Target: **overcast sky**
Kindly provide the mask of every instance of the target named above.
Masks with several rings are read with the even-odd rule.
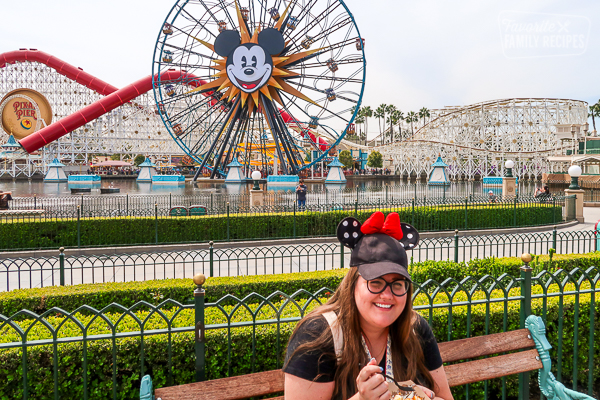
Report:
[[[354,16],[362,36],[366,39],[367,75],[364,105],[394,104],[405,113],[422,107],[439,108],[449,105],[464,105],[487,100],[515,97],[543,97],[576,99],[594,103],[600,99],[597,74],[600,49],[600,1],[555,1],[425,0],[346,0],[347,4]],[[30,0],[26,3],[2,0],[2,23],[0,27],[0,53],[21,48],[37,48],[76,66],[120,88],[150,73],[153,50],[159,29],[175,0]],[[377,130],[376,124],[371,124],[370,130]]]

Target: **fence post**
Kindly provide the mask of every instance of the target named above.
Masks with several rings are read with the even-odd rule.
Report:
[[[230,239],[230,204],[231,203],[227,202],[227,241],[231,240]]]
[[[206,280],[206,277],[201,273],[194,276],[193,281],[197,285],[194,291],[195,309],[195,354],[196,358],[195,365],[195,378],[196,382],[205,381],[205,328],[204,317],[205,295],[205,291],[202,287]]]
[[[457,230],[455,230],[454,241],[454,262],[456,263],[460,262],[458,261],[459,259],[458,255],[459,253],[459,234],[458,236],[459,231]]]
[[[127,192],[126,197],[126,215],[129,216],[129,196]]]
[[[468,230],[468,196],[466,196],[465,199],[465,209],[464,222],[464,226],[465,230]]]
[[[155,239],[155,243],[158,244],[158,207],[156,202],[155,204]]]
[[[355,203],[355,218],[357,218],[357,217],[358,201],[358,199]]]
[[[65,281],[64,266],[65,268],[64,261],[64,247],[60,247],[59,250],[59,259],[60,279],[60,286],[64,286],[65,285]]]
[[[77,209],[77,247],[80,248],[81,246],[81,208],[78,204]]]
[[[343,269],[344,267],[345,260],[344,259],[344,246],[341,242],[340,244],[340,268]]]
[[[169,211],[172,207],[172,194],[170,191],[169,196]]]
[[[412,200],[412,210],[411,221],[411,225],[413,225],[414,227],[415,221],[414,223],[415,215],[415,197],[413,197]]]
[[[34,209],[37,209],[37,194],[34,194]]]
[[[528,253],[523,253],[521,259],[525,264],[520,268],[521,288],[520,326],[521,328],[525,328],[525,321],[528,316],[531,315],[531,281],[532,269],[529,265],[533,257]],[[519,399],[526,400],[530,399],[529,392],[529,372],[519,374]]]
[[[386,182],[385,191],[385,202],[387,206],[388,203],[388,185]]]
[[[359,185],[356,185],[356,203],[358,203],[359,199]]]
[[[211,213],[214,213],[213,204],[213,194],[211,191],[210,198],[210,205]]]
[[[553,227],[552,238],[552,247],[555,251],[557,248],[557,231],[556,226]]]
[[[556,198],[553,197],[553,223],[556,223]],[[565,205],[566,207],[566,204]]]
[[[513,226],[517,227],[517,197],[514,198],[513,216]]]
[[[293,238],[296,238],[296,207],[297,203],[295,202],[294,201],[293,210]]]
[[[214,252],[213,241],[209,241],[209,276],[212,277],[214,276]]]

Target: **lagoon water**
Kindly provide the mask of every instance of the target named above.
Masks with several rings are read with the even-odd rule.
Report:
[[[390,179],[375,176],[367,180],[363,178],[359,180],[349,179],[346,184],[326,185],[322,183],[307,183],[309,192],[321,192],[326,188],[330,190],[336,190],[345,189],[351,192],[358,186],[361,191],[370,192],[383,192],[386,185],[397,194],[401,193],[410,198],[435,197],[444,195],[448,197],[462,197],[470,195],[486,195],[490,189],[496,194],[501,194],[501,187],[484,188],[481,181],[469,182],[457,182],[447,187],[441,187],[429,186],[425,183],[408,183],[399,179]],[[214,183],[202,181],[194,183],[189,181],[181,185],[138,183],[133,179],[121,180],[103,180],[98,184],[91,186],[92,190],[90,195],[100,195],[100,187],[110,187],[121,188],[120,195],[128,194],[133,195],[166,195],[170,193],[174,195],[223,194],[247,194],[251,188],[251,184],[236,184]],[[66,183],[45,183],[41,181],[18,181],[0,181],[0,190],[12,192],[13,197],[29,197],[35,195],[39,197],[56,197],[71,196],[70,185]],[[532,195],[539,183],[524,182],[519,184],[520,194],[525,196]],[[294,189],[294,187],[269,187],[267,189],[280,192]],[[112,196],[110,194],[101,196]]]

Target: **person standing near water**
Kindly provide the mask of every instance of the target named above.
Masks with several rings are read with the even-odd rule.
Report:
[[[306,199],[307,187],[304,183],[304,179],[300,179],[295,191],[296,191],[297,197],[298,209],[304,212],[306,204]]]
[[[9,209],[9,205],[8,201],[12,200],[12,192],[0,192],[0,210],[7,210]]]

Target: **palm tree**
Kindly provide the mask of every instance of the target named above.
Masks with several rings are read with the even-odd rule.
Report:
[[[356,117],[355,120],[356,125],[363,124],[364,124],[365,119],[361,112],[363,110],[359,110],[359,112]],[[361,129],[361,134],[359,135],[356,133],[354,134],[358,137],[359,136],[362,136],[362,131]]]
[[[595,121],[595,117],[600,117],[600,99],[598,102],[590,106],[589,107],[590,114],[592,118],[593,126],[594,131],[596,131]]]
[[[373,117],[373,111],[370,106],[364,106],[366,107],[362,107],[363,112],[362,116],[363,115],[365,119],[364,125],[365,123],[365,139],[368,135],[368,118]]]
[[[384,124],[383,128],[385,128],[385,116],[386,104],[380,104],[374,112],[374,117],[378,119],[380,135],[382,134],[382,129],[381,122],[382,118],[384,120]]]
[[[398,109],[394,109],[388,118],[390,123],[390,129],[392,133],[391,138],[391,142],[395,139],[393,135],[393,126],[398,124],[400,122],[403,117],[403,113],[399,110]]]
[[[398,110],[397,109],[394,105],[387,105],[385,109],[386,114],[387,116],[386,121],[389,125],[389,131],[390,142],[394,141],[393,140],[394,135],[393,126],[396,123],[392,122],[395,120],[392,117],[393,113]]]
[[[411,128],[411,135],[414,135],[414,131],[413,122],[419,121],[418,120],[418,115],[414,111],[410,111],[409,113],[408,111],[407,117],[405,120],[406,122],[410,122]]]
[[[398,124],[399,131],[399,135],[398,136],[401,141],[402,138],[402,128],[400,122],[404,121],[405,119],[404,113],[402,111],[398,110],[396,110],[395,115],[396,124]]]
[[[425,107],[423,107],[419,112],[419,117],[423,119],[423,125],[425,125],[425,118],[429,118],[430,117],[430,113],[428,109]]]

